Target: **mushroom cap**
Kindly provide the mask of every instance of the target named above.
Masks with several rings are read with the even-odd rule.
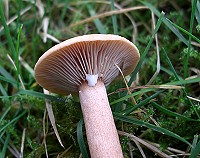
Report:
[[[89,35],[85,35],[72,38],[54,46],[44,53],[39,59],[34,68],[36,81],[43,87],[51,92],[65,95],[71,93],[78,92],[80,85],[84,82],[86,82],[86,75],[98,75],[98,79],[102,80],[106,86],[109,84],[117,77],[121,75],[117,66],[121,69],[124,75],[128,75],[133,71],[137,64],[139,60],[140,56],[139,52],[136,46],[131,42],[123,37],[117,35],[105,34],[91,34]]]

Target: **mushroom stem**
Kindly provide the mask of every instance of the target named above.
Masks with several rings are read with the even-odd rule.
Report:
[[[80,86],[79,93],[81,105],[81,107],[83,114],[85,125],[87,138],[90,152],[91,158],[123,158],[123,156],[120,144],[119,138],[115,125],[108,99],[105,86],[103,82],[99,80],[98,80],[97,84],[93,87],[88,86],[88,84],[84,83]]]

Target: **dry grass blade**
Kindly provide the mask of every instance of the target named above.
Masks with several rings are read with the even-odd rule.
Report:
[[[157,58],[157,69],[153,76],[152,77],[147,84],[148,85],[150,85],[157,76],[159,74],[160,70],[160,55],[158,41],[158,37],[156,32],[155,37],[156,46]],[[155,25],[156,22],[155,21],[155,16],[153,12],[151,12],[152,16],[152,17],[153,31],[155,28],[156,23]]]
[[[200,99],[192,98],[194,97],[187,96],[188,98],[195,101],[200,102]]]
[[[124,14],[130,21],[133,27],[132,40],[134,44],[136,41],[136,37],[138,33],[138,31],[136,23],[130,15],[126,12],[124,12]],[[81,1],[74,3],[73,2],[70,4],[75,5],[83,5],[83,3],[93,3],[94,1]],[[122,10],[123,8],[123,6],[121,6],[115,2],[114,1],[114,5],[118,10]],[[105,4],[110,5],[110,2],[108,1],[96,1],[94,2],[97,3],[101,3]],[[67,28],[66,29],[67,31]]]
[[[49,19],[48,17],[45,17],[42,22],[42,26],[37,29],[38,35],[39,33],[42,38],[44,43],[48,42],[47,41],[47,38],[57,43],[60,43],[60,41],[56,38],[53,36],[49,34],[48,33]],[[43,31],[44,32],[40,32],[41,28]]]
[[[44,6],[42,2],[40,1],[42,0],[36,0],[36,5],[39,11],[40,18],[41,16],[42,18],[45,12]]]
[[[186,78],[186,80],[192,79],[200,77],[200,70],[198,68],[192,67],[188,69],[191,71],[191,72],[196,74],[197,75],[193,75]],[[200,86],[200,81],[199,84]]]
[[[9,18],[9,0],[5,0],[5,15],[7,21]]]
[[[57,158],[64,158],[66,154],[72,147],[72,145],[66,149],[65,150],[65,151],[60,154],[58,154]]]
[[[195,72],[199,77],[200,75],[200,70],[196,68],[192,67],[188,70],[192,70],[190,71]]]
[[[97,15],[91,17],[80,21],[79,22],[73,23],[68,27],[71,28],[72,28],[76,26],[81,25],[85,23],[87,23],[93,21],[95,19],[101,18],[113,15],[124,13],[129,12],[135,10],[145,9],[149,9],[148,7],[142,6],[136,6],[138,7],[133,7],[124,9],[111,11],[107,12]]]
[[[192,41],[191,43],[193,46],[200,47],[200,43],[199,43]]]
[[[11,152],[13,156],[18,157],[16,158],[20,157],[20,153],[16,147],[11,143],[9,143],[10,145],[8,147],[9,151]]]
[[[19,60],[22,66],[30,73],[33,78],[34,76],[34,71],[32,67],[30,67],[30,65],[20,56],[19,55]]]
[[[45,129],[45,125],[46,115],[46,110],[45,108],[43,119],[43,131],[44,137],[43,141],[46,155],[46,158],[48,158],[48,154],[46,142],[46,137],[47,133]]]
[[[155,89],[173,89],[180,90],[184,88],[185,87],[173,85],[144,85],[146,86],[141,86],[129,87],[129,90],[132,91],[139,89],[152,89],[150,88]],[[122,88],[118,89],[118,90],[108,94],[108,96],[119,92],[122,92],[128,89],[126,88]]]
[[[130,15],[126,12],[123,14],[129,19],[132,24],[133,28],[133,31],[132,35],[133,33],[132,38],[132,42],[135,43],[136,43],[136,39],[138,32],[138,31],[136,23]],[[115,7],[120,10],[124,9],[121,7],[121,6],[116,3],[114,3]]]
[[[132,151],[134,147],[133,146],[130,142],[131,141],[128,141],[129,151],[130,155],[128,156],[131,158],[133,158],[133,151]]]
[[[168,147],[165,149],[171,152],[173,152],[179,154],[186,154],[185,151],[179,150],[174,148]],[[151,144],[156,147],[159,148],[161,147],[160,144],[154,143],[146,140],[146,143],[147,141],[150,145]],[[171,156],[172,156],[172,155],[171,154]]]
[[[42,22],[43,30],[44,34],[43,35],[43,42],[46,43],[47,41],[47,34],[49,23],[49,18],[47,17],[45,17]]]
[[[131,140],[135,141],[135,140],[149,149],[158,155],[163,158],[172,158],[172,157],[159,150],[159,149],[143,140],[131,134],[125,132],[119,131],[118,130],[118,134],[121,135],[129,137]]]
[[[8,20],[6,24],[9,25],[10,24],[17,19],[18,15],[13,16],[10,20]],[[29,6],[27,7],[20,12],[20,16],[21,16],[31,9],[31,6]],[[3,25],[0,29],[0,33],[3,29],[4,31],[4,29]]]
[[[8,59],[9,59],[13,66],[16,71],[17,71],[17,68],[14,62],[10,56],[11,55],[7,54]],[[18,78],[21,84],[23,90],[24,89],[25,91],[25,86],[24,85],[21,77],[19,73]]]
[[[40,33],[39,33],[42,37],[42,39],[45,35],[46,37],[47,38],[51,40],[56,43],[60,43],[61,41],[58,40],[58,39],[51,35],[47,33],[46,35],[42,32]]]
[[[138,148],[143,158],[146,158],[146,156],[142,148],[138,142],[138,140],[137,142],[134,138],[132,141],[134,141],[134,142]]]
[[[179,90],[185,88],[183,86],[169,85],[148,85],[144,87],[149,88],[162,89],[174,89]]]
[[[49,100],[45,100],[46,104],[46,107],[50,121],[54,130],[56,136],[61,146],[64,148],[64,146],[59,135],[58,131],[56,126],[55,119],[53,112],[52,106]],[[44,89],[43,88],[44,94],[48,94],[49,96],[49,91],[48,91]]]
[[[119,66],[115,64],[115,65],[120,72],[122,76],[128,92],[128,94],[131,94],[131,92],[129,88],[126,80],[122,71]],[[130,98],[133,104],[136,105],[137,104],[134,98],[135,97],[132,97]]]
[[[22,136],[21,147],[20,154],[20,158],[23,158],[24,144],[25,140],[26,128],[24,128]]]

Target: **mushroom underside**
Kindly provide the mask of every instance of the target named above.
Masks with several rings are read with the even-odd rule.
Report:
[[[36,77],[43,87],[47,87],[48,90],[55,93],[64,94],[68,92],[78,92],[78,89],[82,83],[86,81],[86,75],[98,75],[98,78],[102,80],[106,86],[112,82],[119,75],[119,71],[117,66],[123,71],[125,75],[131,72],[137,63],[134,58],[130,59],[131,57],[132,50],[121,42],[119,41],[104,41],[106,42],[98,41],[88,42],[82,42],[71,45],[67,47],[64,47],[51,54],[40,63],[43,66],[36,69],[35,74]]]

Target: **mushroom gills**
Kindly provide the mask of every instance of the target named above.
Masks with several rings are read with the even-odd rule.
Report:
[[[94,75],[86,74],[86,79],[88,83],[88,86],[93,87],[96,85],[98,77],[98,74]]]

